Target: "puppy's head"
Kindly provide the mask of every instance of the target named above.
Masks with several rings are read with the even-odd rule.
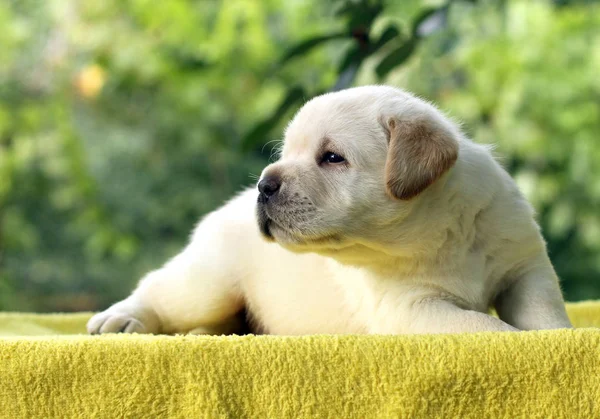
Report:
[[[358,244],[376,247],[384,241],[398,237],[397,230],[421,196],[453,166],[458,156],[458,130],[432,106],[398,89],[381,86],[366,86],[323,95],[308,102],[298,113],[288,126],[280,159],[265,169],[258,184],[259,193],[257,206],[258,222],[263,235],[291,250],[326,252],[337,251]]]

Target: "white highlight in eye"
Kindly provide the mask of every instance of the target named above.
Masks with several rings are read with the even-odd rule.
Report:
[[[322,163],[335,164],[343,163],[346,161],[344,157],[338,154],[333,152],[328,151],[323,154],[321,161]]]

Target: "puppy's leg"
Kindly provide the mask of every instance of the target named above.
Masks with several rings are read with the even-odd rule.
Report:
[[[496,331],[517,331],[517,329],[499,319],[480,312],[462,309],[453,303],[444,299],[427,298],[408,305],[398,311],[402,318],[398,318],[396,323],[394,317],[377,321],[377,326],[371,331],[372,333],[395,334],[401,333],[416,334],[456,333],[467,332]]]
[[[557,277],[548,258],[545,254],[534,258],[527,264],[527,268],[515,278],[513,278],[510,287],[496,298],[495,306],[500,318],[519,329],[526,330],[565,328],[572,327],[566,312],[564,303]]]
[[[151,333],[165,333],[188,332],[213,334],[230,333],[235,325],[236,315],[243,307],[243,300],[238,283],[239,278],[244,274],[244,251],[241,247],[254,240],[245,236],[252,233],[254,226],[248,224],[247,220],[234,220],[230,208],[225,207],[209,216],[198,226],[190,243],[182,252],[162,267],[144,277],[137,288],[130,297],[113,305],[105,311],[94,316],[88,323],[88,332],[93,333],[126,332]]]

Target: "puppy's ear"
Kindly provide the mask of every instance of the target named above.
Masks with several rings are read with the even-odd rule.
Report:
[[[458,157],[458,143],[452,134],[441,127],[436,127],[433,122],[425,120],[401,121],[391,118],[386,121],[385,127],[389,136],[389,144],[385,172],[387,194],[396,199],[407,200],[413,198],[427,188],[453,166]]]

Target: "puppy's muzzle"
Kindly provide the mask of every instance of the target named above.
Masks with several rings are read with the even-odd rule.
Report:
[[[272,221],[268,216],[266,207],[271,198],[271,204],[273,204],[273,198],[276,198],[281,187],[282,181],[280,177],[275,175],[267,175],[257,184],[259,192],[257,210],[257,218],[260,230],[264,237],[273,241],[273,236],[271,232],[271,227]]]
[[[277,194],[281,187],[281,179],[277,176],[267,176],[261,180],[258,184],[259,194],[259,202],[265,203],[271,198]]]

